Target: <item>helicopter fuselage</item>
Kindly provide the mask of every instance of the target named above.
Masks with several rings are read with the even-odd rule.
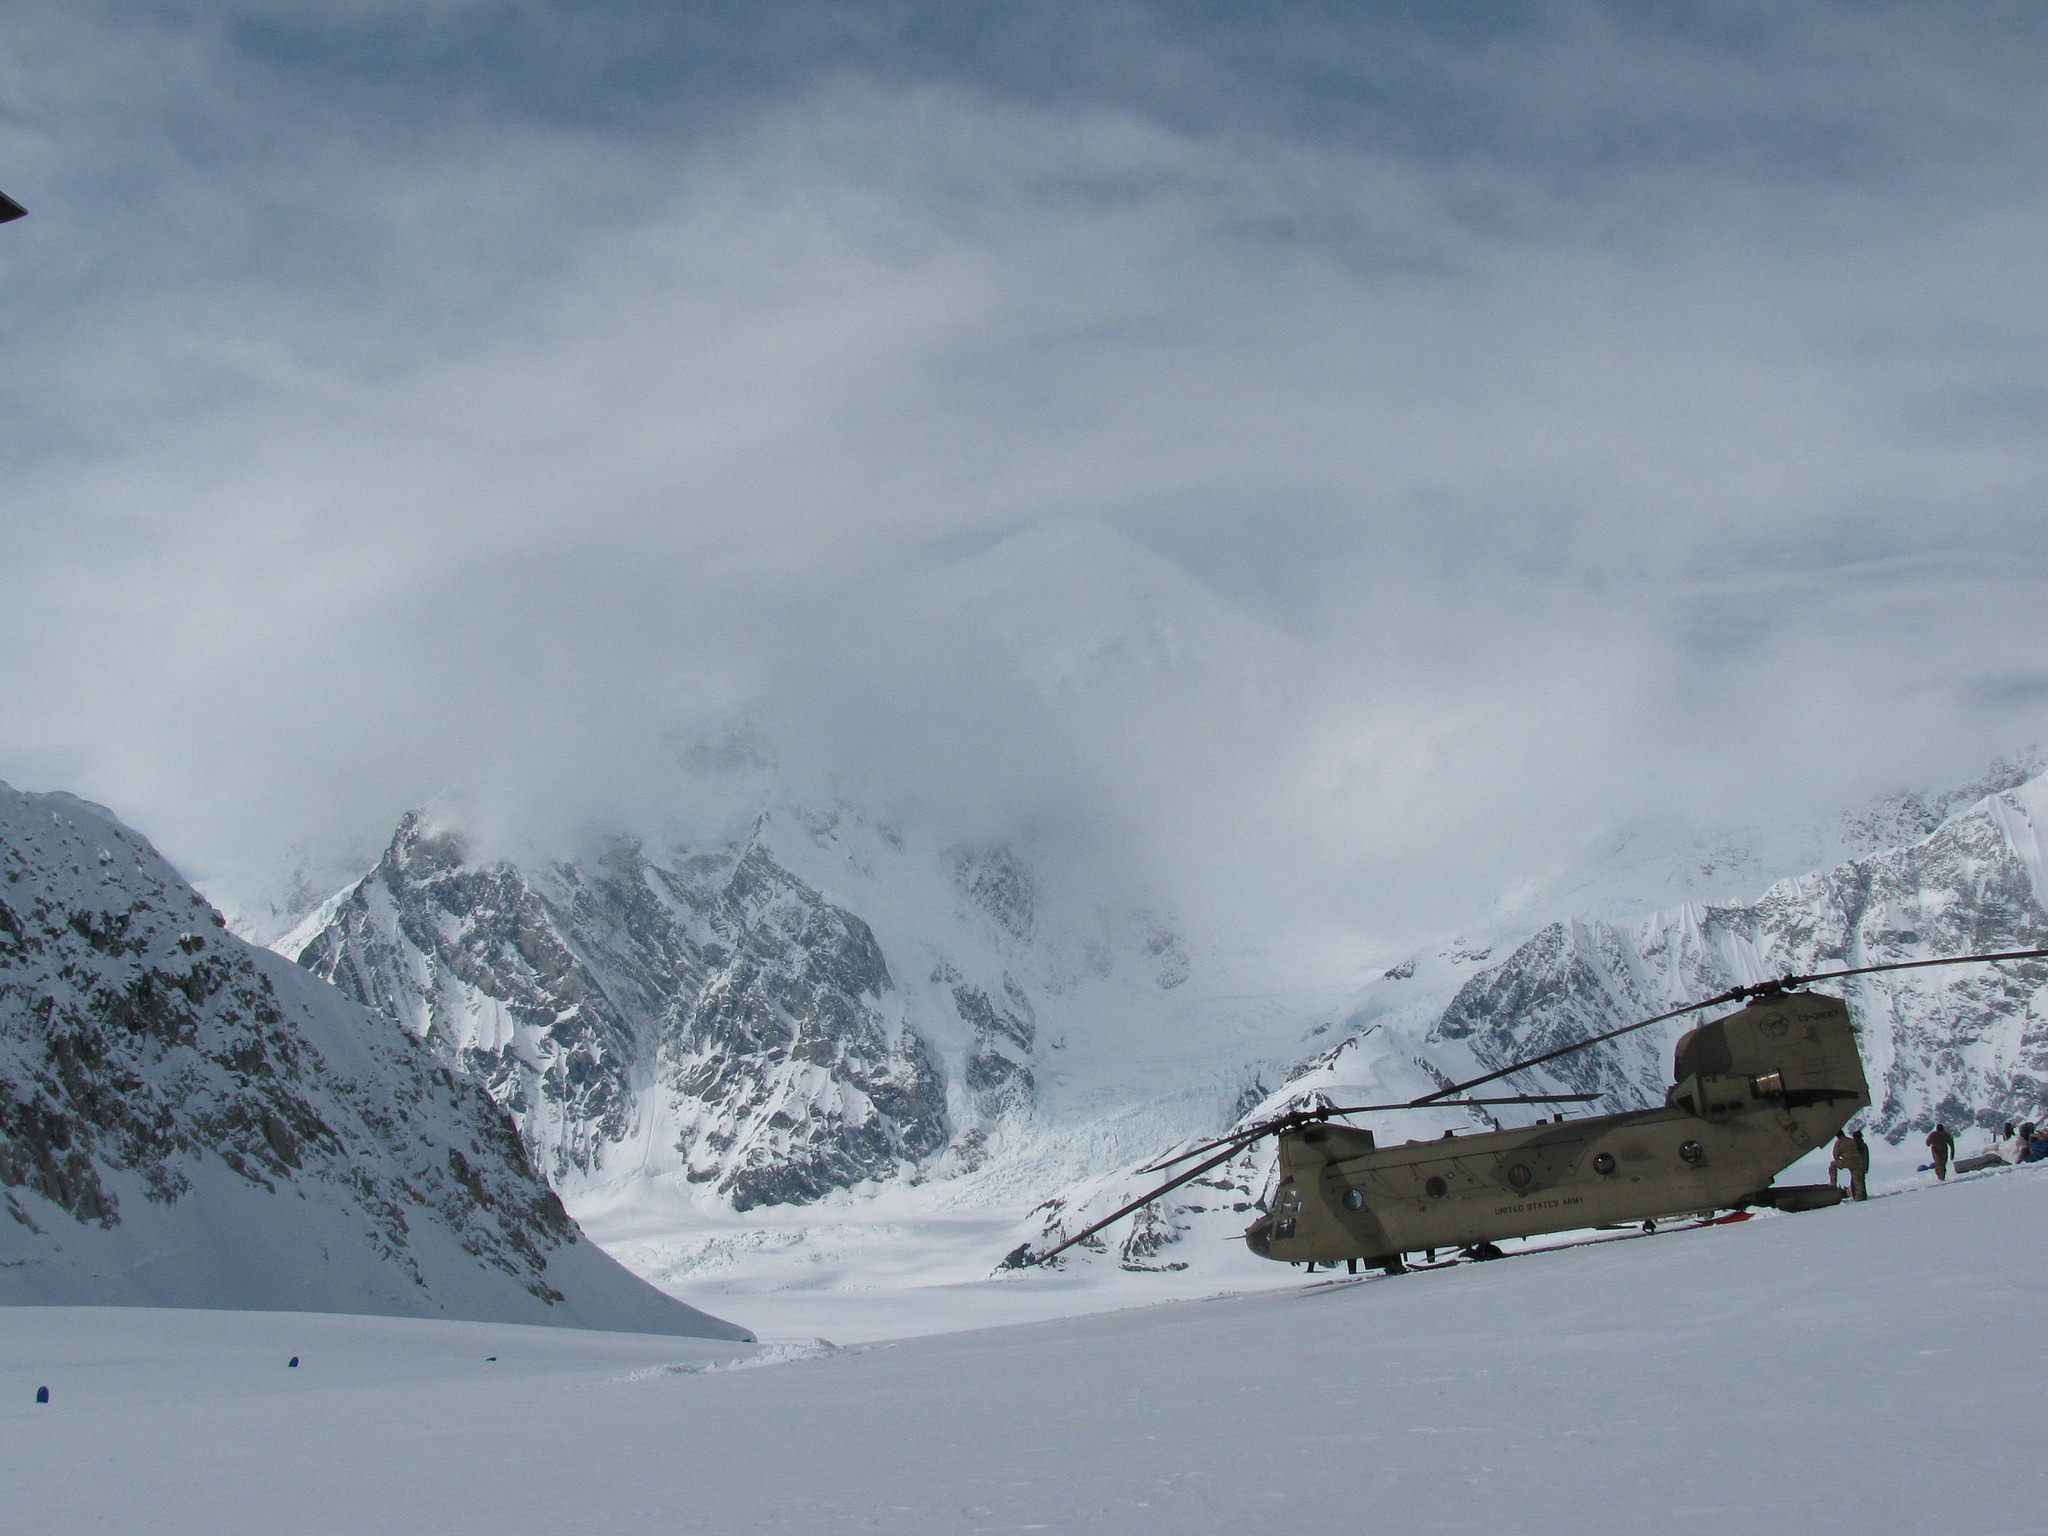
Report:
[[[1244,1234],[1251,1251],[1278,1261],[1398,1267],[1407,1252],[1466,1248],[1503,1239],[1757,1205],[1797,1208],[1832,1202],[1829,1190],[1773,1190],[1772,1181],[1787,1165],[1836,1136],[1870,1098],[1846,1005],[1832,996],[1792,992],[1764,999],[1686,1033],[1675,1048],[1675,1081],[1664,1106],[1383,1147],[1366,1130],[1332,1123],[1311,1124],[1281,1134],[1273,1204]]]

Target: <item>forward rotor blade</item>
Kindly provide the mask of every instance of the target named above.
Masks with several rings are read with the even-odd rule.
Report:
[[[1137,1169],[1140,1174],[1160,1171],[1228,1144],[1240,1146],[1266,1135],[1274,1134],[1317,1113],[1309,1111],[1292,1111],[1287,1114],[1216,1138],[1183,1152]]]
[[[1230,1142],[1241,1142],[1292,1127],[1336,1116],[1374,1112],[1398,1111],[1415,1107],[1419,1100],[1292,1111],[1285,1115],[1213,1140],[1140,1169],[1140,1173],[1158,1172]],[[1599,1094],[1573,1094],[1521,1095],[1454,1100],[1430,1101],[1430,1107],[1455,1107],[1523,1104],[1584,1103],[1598,1099]]]
[[[1784,978],[1779,983],[1764,983],[1748,990],[1753,991],[1784,986],[1797,986],[1816,981],[1842,978],[1872,973],[1970,963],[1984,963],[2036,958],[2048,958],[2048,948],[1922,960],[1894,962]]]
[[[1443,1088],[1436,1093],[1414,1101],[1417,1107],[1435,1102],[1473,1087],[1481,1086],[1533,1066],[1542,1064],[1617,1037],[1681,1015],[1736,1000],[1745,993],[1739,988],[1723,994],[1651,1017],[1518,1062],[1482,1076]]]
[[[1716,996],[1677,1008],[1521,1061],[1482,1076],[1454,1084],[1414,1102],[1415,1107],[1440,1102],[1447,1097],[1626,1034],[1692,1012],[1761,995],[1780,992],[1814,982],[1891,971],[1973,963],[2048,958],[2048,948],[1921,960],[1893,962],[1807,974],[1789,974],[1776,980],[1738,986]]]
[[[1042,1264],[1058,1254],[1090,1237],[1130,1213],[1188,1182],[1203,1173],[1230,1160],[1242,1147],[1271,1133],[1263,1129],[1245,1137],[1214,1156],[1096,1222],[1042,1254],[1033,1256],[1029,1261],[1033,1265]]]

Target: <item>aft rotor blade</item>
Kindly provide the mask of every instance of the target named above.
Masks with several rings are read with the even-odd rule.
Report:
[[[1029,1262],[1035,1265],[1045,1262],[1067,1249],[1087,1239],[1116,1221],[1209,1170],[1228,1161],[1247,1145],[1272,1133],[1264,1128],[1243,1137],[1221,1152],[1096,1222],[1042,1254],[1032,1257]]]
[[[1471,1098],[1414,1100],[1399,1103],[1341,1107],[1311,1112],[1317,1117],[1408,1109],[1425,1103],[1433,1107],[1495,1106],[1525,1104],[1588,1103],[1600,1097],[1598,1093],[1570,1093],[1566,1094],[1530,1094]]]
[[[1364,1105],[1299,1110],[1213,1140],[1140,1169],[1141,1173],[1158,1172],[1230,1142],[1238,1142],[1336,1116],[1374,1112],[1397,1111],[1415,1107],[1418,1101],[1399,1101]],[[1598,1099],[1599,1094],[1578,1093],[1574,1094],[1520,1095],[1467,1099],[1430,1101],[1430,1107],[1490,1106],[1524,1104],[1585,1103]]]
[[[1775,980],[1735,987],[1721,994],[1626,1025],[1524,1060],[1490,1073],[1443,1088],[1436,1093],[1414,1101],[1414,1107],[1435,1103],[1453,1095],[1623,1035],[1685,1014],[1765,994],[1780,992],[1814,982],[1891,971],[1972,963],[1984,963],[2048,957],[2048,948],[1877,964],[1809,974],[1789,974]]]
[[[1923,960],[1892,962],[1800,976],[1788,976],[1778,983],[1764,983],[1748,991],[1784,986],[1797,986],[1816,981],[1835,979],[1879,972],[1971,963],[2004,961],[2048,957],[2048,948]]]
[[[1476,1086],[1481,1086],[1533,1066],[1539,1065],[1631,1032],[1689,1013],[1739,999],[1747,989],[1737,988],[1723,994],[1632,1023],[1519,1062],[1473,1079],[1446,1087],[1436,1093],[1414,1101],[1416,1107],[1437,1102],[1446,1097]]]

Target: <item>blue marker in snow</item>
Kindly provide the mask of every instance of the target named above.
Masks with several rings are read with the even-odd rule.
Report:
[[[293,1355],[288,1362],[288,1368],[297,1368],[300,1363],[300,1357]]]
[[[35,1400],[39,1404],[47,1404],[50,1400],[50,1389],[46,1385],[38,1387]]]

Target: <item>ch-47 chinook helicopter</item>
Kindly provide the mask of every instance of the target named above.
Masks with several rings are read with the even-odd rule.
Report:
[[[1243,1234],[1251,1252],[1277,1261],[1374,1267],[1399,1274],[1406,1254],[1443,1249],[1490,1257],[1501,1239],[1759,1206],[1794,1212],[1832,1205],[1843,1197],[1832,1185],[1772,1187],[1773,1178],[1804,1154],[1831,1141],[1871,1100],[1847,1007],[1838,997],[1801,990],[1816,981],[1933,966],[2048,957],[2047,949],[1868,965],[1741,986],[1403,1102],[1298,1110],[1233,1133],[1140,1170],[1155,1173],[1196,1158],[1194,1166],[1039,1255],[1020,1248],[1004,1266],[1040,1264],[1268,1137],[1278,1137],[1277,1182],[1271,1206]],[[1531,1126],[1381,1148],[1369,1130],[1331,1122],[1341,1115],[1443,1106],[1583,1103],[1591,1094],[1466,1098],[1470,1090],[1659,1022],[1730,1003],[1742,1008],[1689,1030],[1675,1044],[1674,1081],[1662,1106],[1606,1115],[1546,1120]]]

